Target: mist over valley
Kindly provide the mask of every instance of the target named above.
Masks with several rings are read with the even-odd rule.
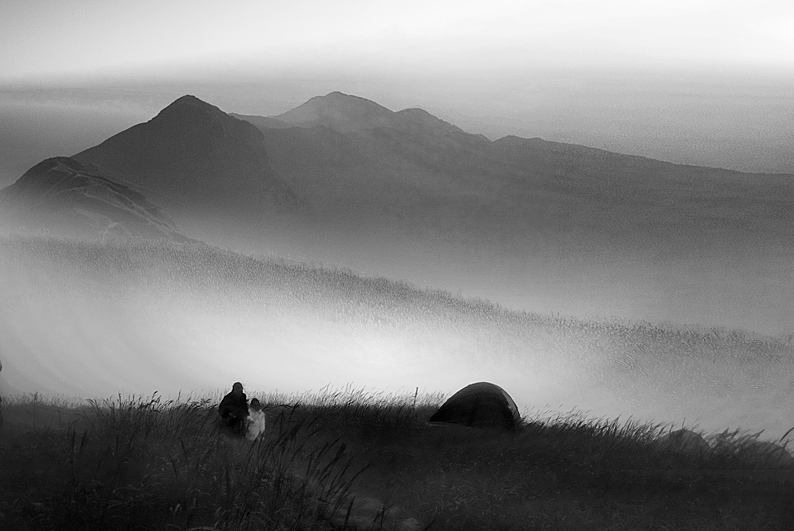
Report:
[[[14,393],[36,392],[68,397],[165,394],[214,392],[222,382],[242,380],[253,395],[257,390],[296,393],[351,386],[384,393],[451,392],[468,382],[483,380],[497,382],[510,392],[524,413],[581,410],[594,417],[627,417],[691,425],[712,431],[736,427],[765,431],[765,437],[780,437],[787,429],[788,398],[794,373],[791,341],[723,329],[669,326],[624,320],[595,321],[509,310],[481,299],[470,299],[380,278],[362,277],[346,270],[315,267],[276,258],[246,256],[199,243],[135,240],[104,243],[34,237],[2,239],[3,322],[4,386]]]

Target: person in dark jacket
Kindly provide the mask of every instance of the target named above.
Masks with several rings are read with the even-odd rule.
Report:
[[[247,398],[243,390],[243,385],[239,382],[235,382],[231,392],[224,396],[218,408],[223,427],[231,434],[242,437],[245,434],[247,426],[248,408]]]

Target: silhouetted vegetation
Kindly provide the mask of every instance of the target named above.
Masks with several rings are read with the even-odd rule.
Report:
[[[794,466],[768,463],[763,456],[739,451],[748,435],[739,433],[712,435],[713,450],[694,452],[658,445],[658,438],[669,426],[638,422],[590,418],[580,413],[539,412],[531,414],[517,431],[490,431],[459,427],[429,427],[424,423],[442,399],[441,395],[383,395],[348,388],[304,395],[269,395],[265,402],[269,417],[266,437],[254,443],[228,438],[217,431],[215,399],[174,399],[122,397],[79,404],[33,396],[11,397],[6,408],[6,425],[0,437],[0,521],[5,529],[228,529],[426,529],[787,529],[793,520],[791,493]],[[362,518],[354,500],[364,497],[383,501],[380,511]]]

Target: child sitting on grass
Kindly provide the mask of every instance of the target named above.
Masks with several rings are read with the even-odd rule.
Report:
[[[257,398],[253,398],[250,402],[250,406],[248,410],[247,427],[246,438],[251,441],[255,441],[260,435],[264,433],[265,429],[266,420],[264,411],[261,410],[261,404]]]

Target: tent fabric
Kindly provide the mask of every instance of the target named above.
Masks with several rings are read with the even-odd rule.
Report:
[[[520,417],[516,404],[507,392],[497,385],[487,382],[478,382],[465,387],[450,397],[427,422],[432,423],[456,424],[474,427],[502,427],[510,429],[515,427]]]

